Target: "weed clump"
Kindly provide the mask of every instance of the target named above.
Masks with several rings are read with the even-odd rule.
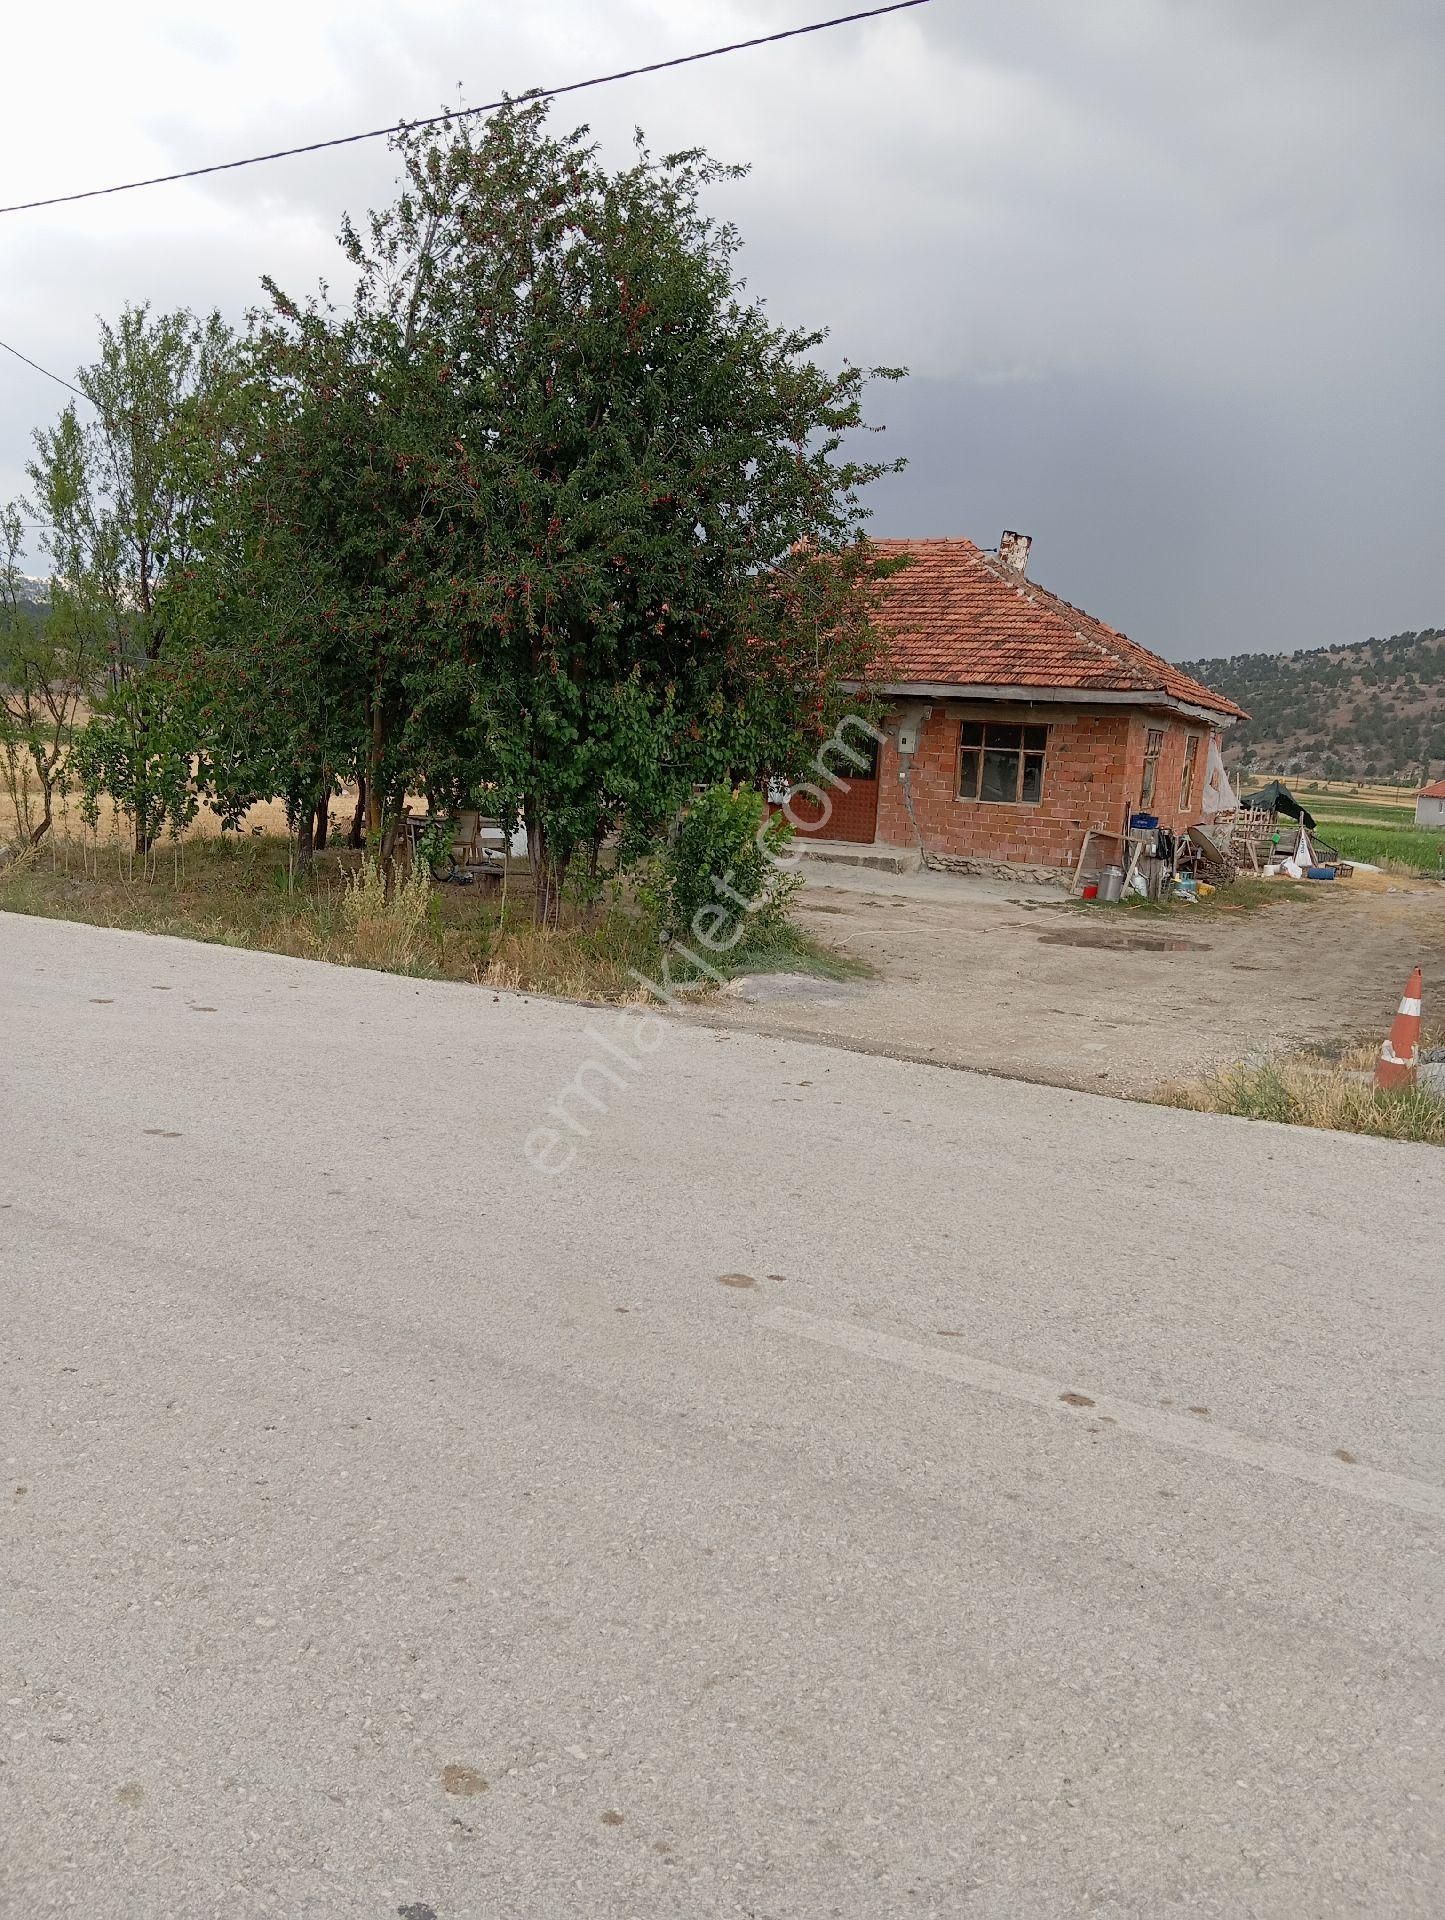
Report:
[[[1445,1145],[1445,1102],[1420,1085],[1383,1092],[1358,1073],[1342,1067],[1323,1068],[1296,1061],[1279,1059],[1237,1066],[1189,1085],[1168,1088],[1159,1096],[1161,1103],[1188,1109],[1427,1144]]]
[[[394,972],[413,972],[421,965],[427,940],[432,898],[428,873],[420,863],[389,880],[381,859],[369,852],[355,869],[344,876],[340,911],[353,964]]]

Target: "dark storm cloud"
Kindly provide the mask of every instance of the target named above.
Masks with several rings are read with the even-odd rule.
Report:
[[[1033,571],[1048,584],[1173,655],[1321,642],[1445,620],[1445,564],[1438,553],[1440,372],[1445,24],[1438,6],[1294,0],[1024,1],[1000,9],[938,1],[915,14],[562,103],[558,123],[587,117],[618,156],[637,121],[661,148],[698,142],[754,168],[717,206],[744,229],[749,280],[779,317],[832,325],[830,351],[912,367],[906,387],[876,390],[872,410],[911,467],[877,490],[878,532],[959,532],[990,543],[1005,524],[1036,534]],[[76,116],[87,144],[62,152],[20,128],[8,180],[127,173],[131,159],[176,163],[364,125],[469,99],[788,24],[826,9],[718,0],[681,9],[652,0],[518,6],[261,4],[212,26],[164,0],[148,0],[147,62],[165,67],[168,84],[112,91]],[[330,240],[340,211],[382,198],[392,169],[384,151],[362,148],[233,176],[160,205],[106,202],[103,217],[45,216],[0,231],[0,333],[66,372],[87,349],[93,315],[139,294],[242,312],[265,269],[298,288],[338,269]],[[29,431],[59,396],[35,376],[0,367],[0,493],[18,478]],[[31,27],[31,72],[46,72],[45,21]]]

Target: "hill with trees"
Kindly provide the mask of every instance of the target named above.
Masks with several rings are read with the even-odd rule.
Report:
[[[1238,703],[1252,716],[1226,735],[1226,759],[1234,765],[1329,778],[1422,781],[1445,774],[1445,629],[1427,629],[1349,644],[1282,654],[1247,654],[1184,663],[1184,670]]]

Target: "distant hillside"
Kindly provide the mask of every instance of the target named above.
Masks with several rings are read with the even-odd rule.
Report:
[[[1184,670],[1240,704],[1252,717],[1225,734],[1226,759],[1232,764],[1333,778],[1371,778],[1406,781],[1445,774],[1445,629],[1426,629],[1352,644],[1287,654],[1253,654],[1184,663]]]
[[[50,581],[46,579],[22,574],[18,576],[17,586],[18,598],[23,603],[42,608],[50,605]]]

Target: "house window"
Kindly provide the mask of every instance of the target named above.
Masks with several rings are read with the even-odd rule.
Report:
[[[1192,807],[1192,798],[1199,745],[1199,736],[1191,733],[1186,740],[1179,803],[1181,811],[1190,811]]]
[[[1163,730],[1151,729],[1147,731],[1140,799],[1140,811],[1146,811],[1154,805],[1158,764],[1165,736]]]
[[[960,799],[1009,804],[1036,804],[1041,800],[1048,727],[976,722],[963,722],[960,737],[958,792]]]

